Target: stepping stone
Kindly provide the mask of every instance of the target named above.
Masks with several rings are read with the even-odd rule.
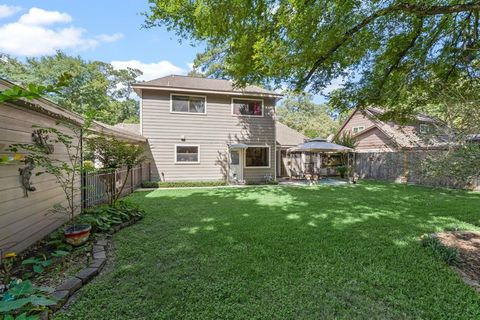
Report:
[[[55,311],[59,309],[64,305],[68,298],[70,294],[68,290],[62,290],[60,291],[54,291],[52,294],[53,297],[57,299],[57,304],[53,306],[49,307],[54,311]]]
[[[73,277],[69,279],[56,288],[57,291],[67,291],[71,294],[73,293],[80,288],[81,288],[82,284],[82,282],[79,278]]]
[[[105,246],[107,245],[107,241],[105,240],[97,240],[96,243],[96,245]]]
[[[105,265],[106,261],[106,259],[95,259],[91,261],[89,265],[89,268],[95,268],[100,269]]]
[[[98,274],[98,268],[89,268],[91,267],[81,270],[76,276],[76,277],[82,280],[83,284],[87,283],[89,281],[97,274]]]
[[[106,256],[105,251],[101,251],[97,252],[94,252],[93,254],[93,258],[96,259],[106,259]]]

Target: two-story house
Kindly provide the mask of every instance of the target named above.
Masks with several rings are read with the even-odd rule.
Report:
[[[436,119],[423,114],[418,114],[413,122],[407,125],[400,125],[391,121],[383,121],[378,118],[384,113],[381,109],[372,107],[364,109],[358,109],[352,112],[337,132],[336,136],[348,133],[355,137],[357,142],[356,152],[387,152],[405,150],[440,149],[444,148],[448,142],[448,138],[445,134],[447,129],[443,123]]]
[[[152,179],[171,181],[200,181],[228,179],[231,183],[260,182],[275,178],[276,158],[275,104],[283,95],[255,86],[247,86],[241,89],[235,87],[231,81],[205,78],[172,75],[150,81],[134,84],[133,88],[141,98],[140,117],[140,133],[148,139],[152,160]]]

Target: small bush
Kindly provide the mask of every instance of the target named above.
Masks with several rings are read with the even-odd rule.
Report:
[[[278,185],[278,181],[277,181],[271,180],[273,181],[267,181],[269,182],[263,181],[248,181],[244,184],[249,185]]]
[[[456,248],[448,247],[442,244],[442,242],[435,236],[426,234],[421,237],[421,242],[424,247],[429,247],[433,251],[434,255],[443,260],[449,265],[458,265],[460,262],[459,252]]]
[[[187,187],[205,187],[220,186],[224,186],[228,184],[224,181],[181,181],[173,182],[145,181],[143,182],[142,183],[142,187],[145,188],[164,188]]]
[[[87,209],[81,217],[81,221],[91,224],[94,231],[107,232],[114,226],[130,220],[136,217],[143,217],[144,211],[137,206],[130,203],[122,199],[112,206],[108,205],[101,205]]]

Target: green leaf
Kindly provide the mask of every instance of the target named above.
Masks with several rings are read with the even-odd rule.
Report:
[[[44,268],[40,265],[34,265],[33,268],[34,272],[37,273],[42,273],[44,272]]]
[[[29,298],[22,298],[12,301],[0,301],[0,312],[4,313],[9,312],[15,310],[17,310],[21,308],[25,305],[29,303],[30,303],[31,299]]]
[[[14,296],[17,297],[24,295],[30,294],[34,292],[34,288],[31,282],[32,281],[27,280],[22,282],[21,282],[13,287],[14,288],[9,289],[8,293],[9,293]]]
[[[49,306],[56,305],[57,301],[56,301],[52,299],[41,296],[32,296],[31,299],[31,303],[36,306]]]

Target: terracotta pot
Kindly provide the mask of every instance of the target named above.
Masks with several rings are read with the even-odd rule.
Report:
[[[68,243],[74,246],[78,246],[84,244],[88,239],[90,235],[91,230],[91,226],[87,224],[83,224],[85,225],[76,225],[69,227],[64,230],[64,235],[67,243]]]

